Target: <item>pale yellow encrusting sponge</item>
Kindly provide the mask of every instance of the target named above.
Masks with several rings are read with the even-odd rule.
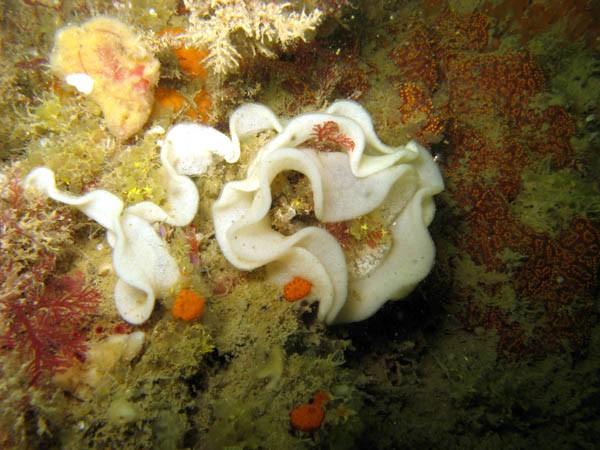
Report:
[[[128,139],[140,130],[146,122],[151,112],[154,101],[154,88],[158,81],[160,64],[153,54],[146,49],[132,29],[116,19],[104,16],[100,16],[89,20],[80,26],[68,26],[60,29],[56,34],[54,47],[50,56],[50,65],[53,72],[64,81],[92,98],[102,109],[109,131],[116,137],[122,140]]]

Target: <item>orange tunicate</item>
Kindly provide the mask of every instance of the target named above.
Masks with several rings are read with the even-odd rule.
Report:
[[[173,49],[181,68],[187,75],[205,80],[207,76],[207,72],[202,62],[208,55],[208,51],[189,47],[180,47]],[[169,27],[162,30],[158,36],[167,35],[177,36],[185,34],[185,29],[178,27]]]
[[[155,99],[157,103],[161,108],[168,109],[174,112],[177,112],[183,108],[186,104],[186,98],[179,92],[173,89],[164,87],[157,87],[155,94]]]
[[[323,423],[325,416],[324,404],[330,399],[329,395],[324,391],[320,391],[315,394],[311,403],[304,404],[294,407],[290,413],[290,423],[294,429],[305,432],[311,432],[317,430]]]
[[[205,302],[204,298],[193,291],[189,289],[182,289],[177,296],[177,297],[171,311],[174,317],[187,321],[198,319],[203,315],[205,307]]]
[[[296,276],[290,281],[284,285],[284,298],[289,302],[293,302],[298,301],[304,298],[310,294],[312,286],[311,282],[303,278]]]
[[[185,73],[190,76],[202,79],[206,79],[207,75],[207,71],[202,62],[207,56],[208,52],[202,50],[189,47],[181,47],[174,50],[180,66]]]
[[[293,428],[300,431],[311,432],[320,428],[325,416],[325,412],[321,406],[310,403],[297,406],[290,413],[290,422]]]
[[[197,118],[203,122],[207,122],[209,119],[209,115],[212,105],[212,101],[210,95],[206,90],[202,89],[194,98],[194,101],[196,105],[196,110]]]

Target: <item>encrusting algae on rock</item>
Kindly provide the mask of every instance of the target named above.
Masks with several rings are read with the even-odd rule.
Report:
[[[102,16],[90,20],[79,26],[68,26],[59,30],[56,35],[54,47],[50,57],[51,70],[64,81],[84,94],[89,95],[102,109],[108,128],[113,135],[121,140],[126,140],[139,131],[147,121],[152,109],[154,98],[154,87],[158,83],[160,63],[142,44],[137,36],[128,26],[113,18]]]

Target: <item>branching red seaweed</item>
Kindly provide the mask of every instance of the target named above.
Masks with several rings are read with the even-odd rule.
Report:
[[[20,351],[31,356],[30,371],[32,384],[36,383],[43,372],[55,372],[69,367],[75,359],[83,360],[86,347],[84,328],[96,311],[100,295],[98,291],[86,285],[82,274],[70,275],[49,279],[44,289],[39,292],[30,292],[31,296],[17,298],[1,303],[3,319],[7,324],[6,331],[2,337],[3,348]]]
[[[350,151],[354,150],[355,144],[351,138],[341,132],[339,125],[333,121],[327,121],[321,124],[316,124],[313,128],[312,138],[307,143],[318,150],[326,152],[339,151]]]

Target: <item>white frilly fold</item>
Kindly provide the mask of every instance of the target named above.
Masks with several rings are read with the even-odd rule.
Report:
[[[414,142],[396,148],[382,143],[375,133],[370,116],[359,104],[351,101],[337,101],[326,112],[300,115],[285,123],[263,104],[245,104],[233,112],[229,120],[230,137],[208,126],[188,123],[179,124],[170,129],[161,145],[161,159],[166,175],[167,202],[164,208],[146,200],[125,209],[121,199],[106,190],[98,190],[77,196],[57,189],[53,171],[43,167],[35,169],[24,179],[25,186],[39,190],[55,200],[74,206],[107,229],[107,240],[113,248],[113,264],[118,280],[115,287],[116,307],[123,319],[133,324],[142,324],[151,315],[157,297],[165,296],[179,279],[179,270],[165,243],[155,230],[155,225],[162,222],[182,227],[191,222],[197,211],[199,196],[196,186],[189,176],[205,173],[216,155],[233,164],[240,157],[240,141],[263,130],[275,130],[278,134],[262,148],[250,165],[245,179],[227,183],[213,208],[213,218],[217,240],[228,261],[239,269],[250,270],[266,265],[271,281],[282,285],[295,276],[301,276],[313,283],[309,300],[319,300],[319,318],[327,323],[358,321],[369,317],[387,300],[405,297],[432,267],[435,250],[427,229],[436,211],[431,197],[443,189],[443,182],[438,169],[427,151]],[[271,203],[270,183],[277,174],[286,170],[296,170],[306,175],[312,185],[315,215],[323,223],[349,220],[381,208],[394,215],[392,248],[376,268],[360,278],[350,278],[342,248],[332,235],[322,228],[307,227],[290,236],[285,236],[273,230],[267,216]],[[346,153],[325,153],[301,147],[313,137],[314,127],[328,121],[336,122],[341,132],[355,143],[353,150]]]
[[[213,207],[213,218],[217,240],[227,260],[239,269],[251,270],[265,265],[272,281],[282,286],[296,275],[309,280],[313,285],[307,300],[319,300],[318,318],[327,323],[353,322],[368,318],[388,300],[404,297],[427,275],[433,265],[435,250],[427,228],[436,212],[432,196],[444,189],[439,170],[427,151],[414,141],[400,147],[391,147],[382,143],[376,135],[370,116],[357,102],[337,101],[323,113],[302,114],[283,125],[267,107],[255,104],[241,106],[231,117],[241,125],[232,126],[232,141],[238,144],[240,139],[265,129],[273,129],[279,133],[263,147],[250,165],[245,179],[227,183]],[[285,236],[272,229],[268,214],[271,203],[270,183],[276,175],[287,170],[302,172],[309,180],[312,188],[315,216],[323,223],[350,220],[382,207],[395,216],[392,226],[392,248],[377,267],[361,278],[350,278],[342,247],[328,231],[317,227],[306,227],[292,235]],[[301,145],[313,137],[314,127],[328,121],[336,122],[341,132],[354,142],[354,149],[346,153],[325,153],[305,148]],[[244,119],[245,115],[252,117],[251,123]]]
[[[224,134],[212,128],[200,124],[182,123],[170,129],[161,145],[161,159],[166,175],[165,185],[168,199],[164,209],[150,201],[141,202],[124,209],[124,203],[119,197],[105,190],[97,190],[78,196],[57,189],[53,171],[44,167],[34,169],[24,180],[25,187],[36,189],[54,200],[76,207],[107,230],[107,239],[113,250],[113,267],[118,278],[114,292],[116,307],[122,318],[132,324],[141,324],[149,318],[153,310],[156,298],[166,295],[179,279],[179,272],[176,262],[169,252],[167,244],[163,241],[155,229],[154,224],[165,223],[175,226],[185,226],[191,222],[198,210],[199,194],[195,185],[188,175],[198,175],[206,172],[214,154],[221,156],[228,162],[235,162],[239,157],[239,148]]]

